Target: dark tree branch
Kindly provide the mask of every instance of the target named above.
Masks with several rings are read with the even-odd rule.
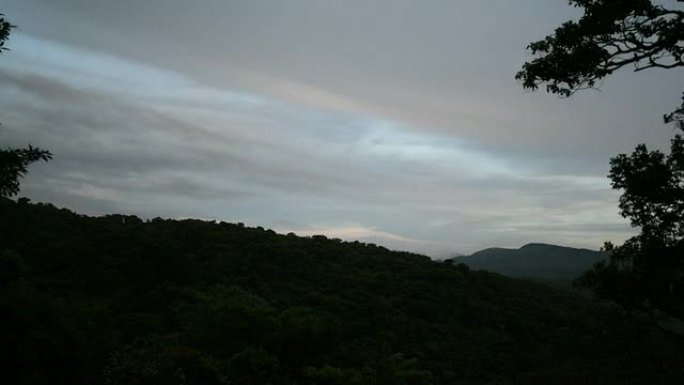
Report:
[[[584,9],[584,14],[579,20],[566,22],[543,40],[531,43],[528,48],[536,58],[524,64],[522,70],[517,73],[516,78],[522,81],[524,88],[536,89],[544,83],[548,92],[569,96],[578,90],[587,87],[592,88],[597,81],[628,65],[634,65],[634,71],[641,71],[652,68],[670,69],[684,66],[684,9],[667,9],[648,0],[570,0],[571,4]]]

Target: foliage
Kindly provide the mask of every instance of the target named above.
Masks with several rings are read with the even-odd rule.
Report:
[[[33,147],[29,144],[28,148],[8,148],[0,151],[0,197],[10,197],[15,195],[19,192],[20,180],[28,171],[28,167],[30,164],[40,160],[48,161],[53,155],[48,151]]]
[[[10,33],[14,27],[9,21],[5,20],[4,15],[0,12],[0,53],[8,48],[4,46],[6,42],[9,37]]]
[[[684,138],[679,134],[672,139],[670,155],[657,151],[649,151],[645,145],[639,145],[631,155],[621,154],[611,160],[610,176],[614,188],[623,190],[619,205],[622,215],[630,219],[633,226],[641,228],[641,233],[617,247],[608,242],[605,248],[609,255],[609,261],[599,263],[577,281],[581,286],[592,287],[596,293],[604,297],[614,299],[628,308],[642,310],[658,309],[676,317],[684,318]]]
[[[569,97],[576,90],[594,87],[598,81],[626,66],[632,66],[636,72],[650,68],[672,68],[684,66],[684,9],[678,5],[667,8],[650,0],[570,0],[569,4],[583,9],[583,16],[577,21],[567,21],[544,39],[532,43],[527,47],[537,58],[524,64],[522,70],[516,74],[516,79],[522,80],[524,88],[535,89],[542,83],[546,83],[547,91]],[[676,3],[684,3],[684,0],[676,0]]]
[[[4,15],[0,13],[0,52],[1,52],[8,49],[5,46],[6,41],[9,37],[11,31],[14,26],[10,23],[4,19]]]
[[[672,245],[684,236],[684,224],[682,220],[684,216],[684,138],[680,135],[676,135],[671,141],[671,153],[666,155],[659,151],[649,151],[645,145],[639,145],[633,153],[629,155],[621,154],[611,159],[611,168],[609,177],[612,181],[613,188],[624,191],[619,200],[619,206],[624,217],[630,218],[633,226],[640,227],[643,235],[649,238],[657,238],[662,240],[665,245]]]
[[[576,281],[578,285],[592,288],[596,294],[616,301],[629,309],[650,310],[656,309],[678,317],[684,317],[684,140],[680,134],[672,138],[670,154],[666,155],[659,151],[649,151],[645,145],[639,145],[631,155],[622,154],[611,159],[610,177],[614,189],[623,191],[619,204],[622,216],[630,219],[633,226],[641,229],[640,234],[630,239],[620,247],[607,242],[605,248],[609,257],[607,261],[601,261]],[[680,5],[684,0],[676,0],[669,8],[648,0],[571,0],[570,4],[583,9],[584,15],[577,21],[568,21],[543,40],[531,43],[528,48],[537,58],[524,64],[516,78],[523,81],[523,88],[535,89],[544,82],[548,92],[568,96],[580,89],[595,86],[596,82],[625,66],[632,65],[636,71],[652,68],[676,68],[684,65],[684,11]],[[673,123],[684,132],[684,102],[681,107],[664,117],[665,123]]]
[[[49,152],[29,145],[28,148],[8,148],[0,151],[0,198],[15,196],[19,191],[19,181],[27,172],[28,165],[39,160],[48,161],[53,155]],[[4,19],[3,15],[0,13],[0,53],[7,49],[5,45],[6,41],[9,37],[11,31],[14,26]]]
[[[0,355],[7,377],[26,384],[326,384],[445,384],[578,383],[591,379],[598,383],[677,383],[684,378],[682,345],[608,308],[594,305],[579,296],[537,284],[469,270],[466,266],[436,263],[423,256],[392,251],[373,245],[328,239],[323,236],[304,238],[241,225],[193,220],[142,220],[134,216],[116,215],[94,218],[22,199],[15,202],[3,197],[14,195],[29,163],[50,158],[50,153],[30,147],[26,150],[7,149],[5,164],[16,165],[3,169],[3,192],[0,196]],[[610,319],[611,331],[603,328]]]
[[[662,332],[639,324],[612,309],[592,304],[574,293],[450,264],[438,263],[419,255],[391,251],[375,245],[329,239],[323,236],[304,238],[242,225],[191,220],[142,220],[134,216],[116,215],[93,218],[48,205],[0,199],[0,259],[3,269],[0,303],[0,358],[16,383],[85,384],[420,384],[582,383],[593,377],[597,383],[678,383],[684,376],[680,363],[684,357],[681,342],[670,338],[661,343]]]

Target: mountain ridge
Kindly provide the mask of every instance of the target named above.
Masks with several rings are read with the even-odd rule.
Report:
[[[458,257],[451,259],[456,263],[463,263],[474,269],[490,271],[517,278],[530,278],[550,280],[568,281],[572,280],[594,264],[604,258],[604,253],[595,250],[542,243],[532,242],[515,249],[511,248],[493,247],[480,250],[470,255]]]
[[[624,314],[571,291],[434,261],[423,255],[392,251],[376,245],[330,239],[321,235],[303,237],[245,225],[193,219],[143,219],[130,215],[85,216],[50,205],[0,199],[0,337],[4,343],[0,346],[10,378],[20,378],[16,383],[71,385],[102,383],[123,385],[148,384],[227,385],[246,383],[258,385],[389,384],[438,385],[584,383],[588,377],[604,384],[680,383],[684,373],[681,367],[682,347],[658,330],[626,318]],[[639,355],[615,355],[616,351],[635,352]]]

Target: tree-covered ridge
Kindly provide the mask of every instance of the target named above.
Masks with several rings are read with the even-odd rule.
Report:
[[[597,262],[605,258],[605,254],[597,251],[537,243],[525,245],[517,249],[499,248],[490,248],[478,251],[470,255],[455,258],[453,263],[463,263],[474,269],[478,269],[490,271],[513,277],[526,278],[534,278],[547,280],[562,281],[569,283]]]
[[[190,220],[142,220],[133,216],[88,217],[48,205],[3,199],[0,205],[0,256],[1,272],[0,317],[2,361],[20,383],[201,384],[472,384],[495,383],[584,383],[588,377],[604,383],[668,383],[683,378],[681,340],[629,320],[609,308],[597,306],[571,293],[488,273],[468,271],[464,266],[435,262],[421,255],[390,251],[382,247],[315,236],[306,238],[235,224]]]

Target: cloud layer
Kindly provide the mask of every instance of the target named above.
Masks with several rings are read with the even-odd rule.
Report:
[[[654,73],[646,77],[616,76],[603,93],[586,94],[570,100],[523,92],[511,77],[524,59],[524,45],[570,15],[561,6],[530,0],[514,6],[508,1],[462,3],[450,2],[373,2],[369,3],[296,1],[286,7],[277,2],[204,1],[198,4],[178,1],[115,2],[10,0],[5,13],[22,27],[11,36],[12,51],[0,59],[1,138],[3,145],[39,144],[55,153],[55,161],[35,166],[25,184],[24,195],[91,214],[123,212],[146,216],[197,217],[235,221],[303,234],[325,233],[330,236],[368,241],[438,256],[493,246],[515,246],[534,241],[597,248],[605,240],[621,241],[632,232],[616,211],[617,193],[611,191],[606,177],[608,157],[644,141],[662,147],[671,132],[659,125],[659,118],[677,99],[680,90],[670,74]]]

